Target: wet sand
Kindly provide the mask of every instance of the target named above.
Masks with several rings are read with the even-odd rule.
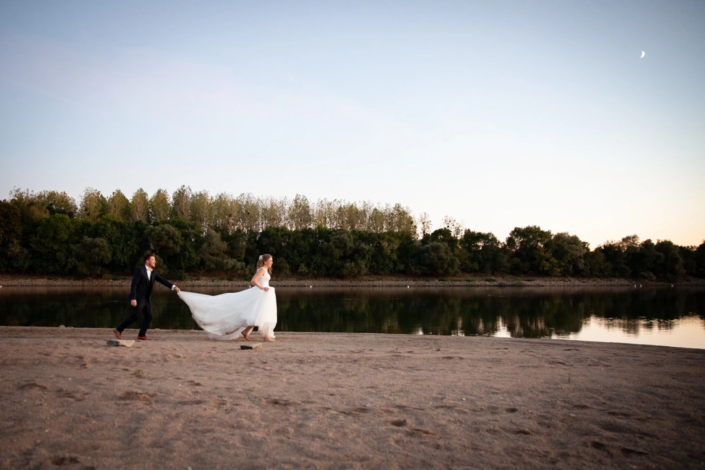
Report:
[[[276,344],[263,343],[263,350],[241,351],[242,341],[217,343],[198,331],[150,330],[152,341],[138,342],[131,348],[105,346],[112,335],[108,329],[0,327],[0,468],[391,468],[705,468],[705,350],[551,340],[359,334],[278,333]],[[137,330],[126,330],[125,339],[134,339]]]

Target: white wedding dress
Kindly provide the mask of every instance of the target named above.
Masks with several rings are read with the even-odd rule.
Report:
[[[269,281],[271,277],[264,267],[265,271],[258,281],[262,287],[270,287],[267,292],[256,287],[233,293],[226,293],[214,296],[196,293],[180,291],[178,295],[188,306],[196,323],[212,338],[222,340],[231,340],[239,338],[242,331],[248,326],[257,326],[259,332],[273,339],[275,338],[274,331],[277,321],[277,310],[275,289],[269,286]]]

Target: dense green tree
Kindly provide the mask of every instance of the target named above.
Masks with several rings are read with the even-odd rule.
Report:
[[[145,232],[145,235],[150,244],[150,248],[161,257],[179,254],[183,241],[178,229],[168,224],[161,224],[163,225],[149,226]]]
[[[172,248],[164,252],[164,260],[172,271],[174,279],[180,279],[186,276],[187,272],[201,271],[200,257],[198,255],[198,249],[202,246],[204,237],[202,230],[193,223],[183,219],[176,218],[169,220],[167,224],[175,229],[179,235],[178,240],[180,243],[177,251]]]
[[[605,259],[604,252],[599,248],[595,250],[586,252],[583,258],[583,263],[584,267],[583,274],[589,277],[599,277],[604,275],[605,263]]]
[[[146,224],[150,222],[149,212],[149,201],[148,194],[141,188],[134,193],[130,202],[130,216],[131,220],[136,222],[138,221]]]
[[[705,278],[705,241],[700,245],[698,246],[694,253],[693,258],[695,264],[694,271],[696,276],[703,278]]]
[[[580,240],[577,236],[566,233],[557,233],[553,237],[546,245],[547,250],[555,261],[552,274],[566,276],[571,276],[582,275],[585,271],[585,254],[589,252],[589,244]]]
[[[37,225],[30,242],[31,252],[34,261],[34,265],[39,271],[53,273],[60,273],[66,271],[70,257],[69,249],[74,229],[74,224],[70,218],[64,214],[55,214],[45,219],[42,219]]]
[[[89,232],[91,237],[104,240],[108,243],[111,261],[109,267],[111,271],[116,272],[128,273],[132,271],[135,262],[145,250],[146,246],[141,237],[136,236],[134,229],[142,224],[136,224],[111,215],[105,215],[97,223],[93,224]]]
[[[260,202],[250,194],[241,194],[237,199],[237,206],[238,210],[236,228],[248,232],[255,232],[260,231],[261,227],[260,220]]]
[[[442,276],[452,274],[457,274],[459,271],[459,260],[452,252],[447,243],[436,241],[421,246],[419,249],[419,258],[418,262],[421,273]]]
[[[20,244],[22,232],[22,218],[20,210],[14,204],[4,201],[0,201],[0,272],[9,270],[18,266],[13,265],[13,259],[18,261],[24,258],[23,250]]]
[[[683,262],[683,268],[686,274],[692,276],[697,276],[696,246],[678,246],[676,247]]]
[[[659,241],[654,248],[656,251],[662,255],[661,261],[655,268],[654,274],[660,278],[673,279],[685,274],[685,270],[683,260],[680,254],[679,248],[670,241]]]
[[[172,201],[170,218],[178,218],[186,220],[190,220],[191,200],[192,192],[190,187],[183,185],[172,194]]]
[[[171,204],[169,196],[166,190],[158,189],[149,200],[150,220],[157,223],[166,221],[168,219],[171,212]]]
[[[229,248],[227,243],[222,240],[220,234],[213,230],[209,230],[206,234],[198,253],[202,261],[202,268],[205,270],[229,271],[231,275],[240,275],[245,273],[246,268],[244,263],[233,258],[229,257]]]
[[[21,238],[22,228],[21,213],[19,209],[14,205],[5,201],[0,201],[0,247],[5,247],[11,244],[19,242]]]
[[[80,243],[72,246],[73,257],[70,264],[80,276],[98,276],[104,273],[111,260],[111,251],[108,243],[105,239],[99,238],[95,238],[83,237]]]
[[[43,203],[39,201],[35,194],[29,190],[23,191],[15,188],[10,194],[12,198],[10,202],[20,211],[22,221],[23,231],[28,235],[31,233],[37,221],[48,217],[52,214]]]
[[[268,198],[262,202],[260,209],[260,222],[262,228],[269,227],[284,227],[287,223],[287,210],[288,202],[286,199],[280,200],[273,198]]]
[[[52,214],[57,213],[65,214],[73,218],[78,212],[78,208],[74,199],[68,196],[66,192],[52,191],[42,191],[39,195],[40,200]]]
[[[550,249],[550,243],[553,237],[551,231],[545,231],[536,226],[528,226],[523,228],[516,227],[510,234],[506,241],[506,245],[511,254],[510,264],[510,268],[513,273],[520,274],[560,275],[560,271],[558,271],[557,262],[552,256]]]
[[[121,221],[129,221],[132,219],[131,214],[130,202],[124,194],[120,190],[116,190],[107,200],[107,214]]]
[[[461,257],[461,268],[464,272],[473,273],[477,272],[492,273],[504,273],[507,269],[507,258],[499,240],[491,233],[476,232],[469,230],[465,230],[463,236],[459,241],[459,245],[464,251],[465,256]]]
[[[644,241],[637,247],[631,246],[627,248],[627,262],[632,268],[633,273],[640,277],[652,280],[656,278],[656,273],[661,271],[664,260],[664,255],[656,250],[655,244],[650,239]]]
[[[228,233],[235,230],[234,224],[237,212],[237,203],[232,197],[225,193],[220,193],[210,200],[209,214],[210,212],[210,222],[209,226],[220,233]]]
[[[211,199],[207,191],[201,191],[199,192],[195,192],[191,194],[189,212],[190,220],[195,223],[204,234],[207,231],[211,224]]]
[[[307,198],[304,196],[297,194],[289,208],[288,215],[289,223],[289,227],[295,230],[300,230],[311,227],[313,219],[310,204]]]
[[[399,246],[407,241],[405,235],[409,232],[388,232],[380,233],[356,231],[352,233],[357,246],[353,254],[353,259],[358,262],[358,269],[361,274],[368,272],[379,275],[398,272],[404,272],[405,269],[399,257],[400,255]],[[415,261],[408,257],[408,260],[415,263]]]
[[[89,187],[83,193],[79,212],[79,216],[93,223],[108,212],[108,202],[104,196],[99,191]]]
[[[42,191],[38,193],[28,190],[23,190],[15,188],[10,194],[13,201],[18,205],[33,206],[45,213],[44,217],[52,214],[59,213],[65,214],[72,217],[77,213],[77,206],[75,200],[69,196],[65,192],[53,191]],[[36,219],[41,217],[33,217]]]
[[[228,244],[228,248],[231,258],[244,262],[247,251],[248,245],[248,234],[241,230],[237,230],[230,232],[223,230],[219,231],[222,240]]]
[[[454,236],[449,228],[441,228],[431,233],[427,239],[424,239],[424,243],[436,243],[434,242],[442,243],[447,245],[451,253],[455,253],[459,245],[458,243],[458,239]]]
[[[602,261],[601,266],[598,264],[592,266],[593,271],[593,275],[609,277],[629,277],[632,273],[632,269],[627,263],[626,250],[624,246],[618,243],[608,242],[595,250],[598,254]],[[597,257],[592,261],[597,262]]]

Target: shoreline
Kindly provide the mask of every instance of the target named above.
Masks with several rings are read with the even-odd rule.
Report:
[[[705,287],[705,279],[689,277],[675,281],[651,281],[640,279],[610,278],[564,278],[505,276],[484,276],[441,279],[434,278],[368,277],[347,280],[330,278],[292,279],[276,279],[271,283],[275,287],[391,287],[406,288],[407,286],[416,288],[427,287],[567,287],[586,287],[590,286],[605,287]],[[42,287],[63,286],[86,287],[130,287],[131,277],[123,276],[115,276],[110,279],[81,279],[46,276],[20,276],[0,275],[0,287]],[[220,278],[199,278],[171,282],[184,287],[244,287],[250,284],[248,280],[227,280]]]
[[[106,346],[112,330],[27,327],[0,327],[0,411],[2,415],[0,468],[188,468],[548,468],[699,468],[705,460],[705,375],[703,350],[609,343],[557,342],[551,340],[332,333],[277,333],[277,343],[264,343],[261,350],[240,350],[243,341],[213,341],[200,331],[151,330],[153,341],[135,343],[131,348]]]

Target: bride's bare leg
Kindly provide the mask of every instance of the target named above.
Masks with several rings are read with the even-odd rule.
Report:
[[[241,334],[242,334],[244,338],[248,341],[251,341],[251,338],[249,337],[249,333],[253,328],[253,326],[249,326],[244,330],[243,330]]]
[[[264,341],[267,342],[275,342],[275,339],[268,337],[270,336],[265,335],[264,337]]]

